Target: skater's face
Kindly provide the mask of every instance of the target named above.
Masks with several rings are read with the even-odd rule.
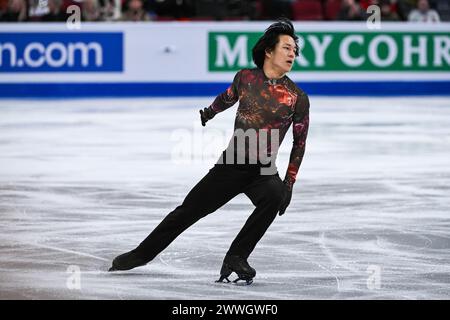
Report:
[[[281,75],[283,75],[291,70],[295,60],[296,44],[294,40],[291,36],[287,35],[280,35],[279,40],[275,47],[273,51],[266,51],[265,62],[268,66]]]

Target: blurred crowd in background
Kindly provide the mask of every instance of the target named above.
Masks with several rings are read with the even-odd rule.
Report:
[[[62,22],[75,12],[66,9],[74,5],[78,6],[81,14],[81,21],[236,21],[259,20],[274,20],[280,17],[286,17],[294,21],[352,21],[365,20],[373,13],[367,13],[367,8],[372,5],[377,5],[380,9],[381,21],[404,21],[434,23],[442,21],[450,21],[450,0],[250,0],[246,1],[234,0],[0,0],[0,22]]]

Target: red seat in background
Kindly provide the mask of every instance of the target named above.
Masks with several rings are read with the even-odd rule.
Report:
[[[341,9],[342,1],[343,0],[326,0],[325,4],[324,5],[324,9],[325,19],[328,20],[336,20],[337,17]]]
[[[323,20],[323,9],[322,4],[320,0],[298,0],[292,4],[292,11],[294,20]]]

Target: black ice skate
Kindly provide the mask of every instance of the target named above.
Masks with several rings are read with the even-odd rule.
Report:
[[[215,282],[223,282],[225,279],[228,283],[231,282],[228,278],[233,271],[238,275],[237,279],[232,282],[237,284],[239,280],[245,281],[247,285],[251,284],[257,272],[248,264],[247,260],[243,258],[236,255],[227,255],[224,260],[220,273],[220,278]]]
[[[135,249],[131,251],[120,255],[115,258],[112,263],[112,267],[107,271],[118,271],[129,270],[146,264],[149,262],[146,258],[145,260]]]

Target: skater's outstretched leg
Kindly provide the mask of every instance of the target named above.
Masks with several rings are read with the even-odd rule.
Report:
[[[144,255],[135,249],[134,249],[129,252],[127,252],[118,256],[114,259],[112,263],[112,267],[108,270],[111,271],[120,271],[133,269],[133,268],[145,265],[148,261],[144,256]]]

